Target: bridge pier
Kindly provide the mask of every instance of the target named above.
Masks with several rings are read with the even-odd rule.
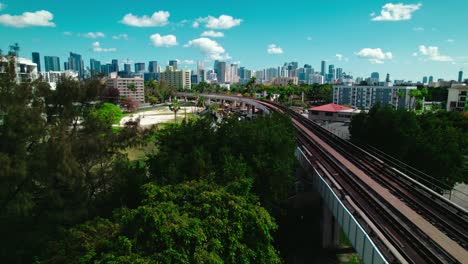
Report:
[[[327,207],[322,200],[321,203],[321,220],[320,220],[322,240],[322,248],[331,249],[335,248],[339,245],[340,231],[340,227],[338,223],[333,215]]]

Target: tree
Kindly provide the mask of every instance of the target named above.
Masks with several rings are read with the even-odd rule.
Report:
[[[128,89],[134,92],[136,91],[136,87],[135,83],[129,83],[127,86]]]
[[[86,262],[193,263],[281,263],[278,253],[274,248],[272,234],[277,228],[272,218],[263,208],[250,202],[245,198],[231,193],[224,188],[201,181],[193,181],[176,185],[160,186],[149,184],[144,187],[145,198],[141,206],[134,209],[123,209],[116,212],[111,220],[98,218],[68,230],[64,234],[62,240],[51,245],[48,254],[43,258],[46,263],[61,263],[65,262],[78,263]]]
[[[117,105],[119,104],[120,95],[120,91],[116,88],[111,87],[105,89],[102,97],[102,101],[110,103]]]
[[[109,103],[104,103],[97,106],[91,111],[90,115],[99,123],[103,125],[109,126],[109,127],[119,122],[123,115],[122,110],[117,106],[113,104]]]
[[[176,98],[174,98],[171,105],[169,105],[169,109],[174,112],[174,122],[178,121],[177,120],[176,117],[177,119],[177,113],[181,108],[181,106],[179,102]]]
[[[132,97],[126,97],[122,100],[122,104],[125,109],[129,112],[134,112],[138,109],[139,105],[139,102]]]

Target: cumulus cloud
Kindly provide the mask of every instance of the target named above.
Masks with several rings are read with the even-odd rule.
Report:
[[[141,17],[136,16],[130,13],[125,15],[121,21],[120,22],[127,25],[137,27],[160,27],[164,26],[168,24],[168,19],[170,15],[170,13],[166,11],[157,11],[159,12],[154,12],[151,17],[145,15]]]
[[[413,28],[413,31],[422,31],[426,30],[422,27],[417,27]]]
[[[435,46],[428,46],[420,45],[419,48],[419,55],[421,55],[425,57],[429,60],[433,61],[446,62],[453,62],[453,60],[450,56],[442,55],[440,54],[439,47]]]
[[[150,38],[154,46],[159,47],[169,47],[178,45],[177,41],[176,36],[172,35],[169,35],[163,36],[159,34],[154,34],[150,36]]]
[[[224,37],[224,33],[222,32],[218,32],[211,30],[209,31],[204,31],[201,35],[201,36],[210,37]]]
[[[283,49],[275,44],[272,44],[268,45],[267,49],[267,53],[272,54],[283,54]]]
[[[337,54],[335,55],[339,61],[342,61],[343,59],[343,55],[341,54]]]
[[[391,52],[384,52],[379,48],[371,49],[373,48],[365,48],[355,53],[358,57],[365,59],[368,59],[370,63],[377,64],[383,64],[385,59],[386,60],[390,60],[394,57],[393,56]]]
[[[231,59],[231,57],[227,54],[225,50],[220,44],[215,41],[208,38],[199,38],[190,41],[183,47],[193,47],[197,49],[207,57],[208,59],[213,60],[224,60]]]
[[[92,46],[94,52],[115,52],[118,50],[115,48],[105,48],[101,47],[100,42],[97,41],[93,43]]]
[[[410,4],[406,5],[401,3],[396,4],[390,3],[388,3],[383,6],[379,16],[375,16],[375,12],[373,16],[372,21],[398,21],[409,20],[412,18],[412,14],[416,11],[420,9],[422,7],[422,3],[416,4]]]
[[[200,18],[196,19],[192,25],[192,26],[196,28],[200,26],[200,24],[205,24],[206,29],[207,28],[216,29],[229,29],[233,27],[241,25],[242,19],[236,19],[231,16],[227,15],[222,15],[218,18],[211,16],[209,16],[204,18]]]
[[[101,32],[90,32],[86,33],[80,34],[77,35],[82,37],[94,39],[99,38],[104,38],[105,36],[105,34]]]
[[[21,15],[14,15],[6,14],[0,15],[0,24],[7,26],[20,28],[36,26],[49,27],[55,27],[56,25],[52,21],[54,16],[51,12],[44,10],[33,12],[25,12]]]
[[[181,60],[177,59],[178,64],[183,65],[191,65],[195,64],[195,61],[193,60]]]
[[[111,37],[116,40],[122,40],[120,39],[124,40],[128,40],[128,35],[126,34],[118,34],[120,35],[115,35]]]

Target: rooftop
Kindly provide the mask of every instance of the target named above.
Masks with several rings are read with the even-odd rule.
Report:
[[[339,112],[347,110],[353,110],[352,108],[336,104],[330,103],[332,104],[328,104],[316,107],[313,107],[308,110],[312,111],[331,112]]]

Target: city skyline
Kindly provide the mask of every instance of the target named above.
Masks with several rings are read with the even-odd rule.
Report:
[[[215,59],[225,60],[253,70],[258,70],[280,66],[285,62],[298,61],[300,65],[311,64],[315,71],[320,71],[320,61],[325,60],[328,65],[332,64],[355,77],[367,77],[372,72],[378,72],[383,76],[388,72],[393,78],[420,81],[424,75],[456,81],[458,71],[468,67],[467,47],[468,39],[462,13],[468,6],[460,0],[415,2],[359,1],[360,5],[349,3],[304,1],[293,6],[268,5],[248,2],[229,5],[208,0],[203,6],[187,1],[172,3],[168,1],[149,3],[137,0],[130,8],[123,3],[93,2],[83,1],[81,5],[70,9],[64,4],[51,1],[32,2],[0,0],[0,33],[3,37],[0,45],[4,51],[11,43],[20,42],[22,57],[31,58],[32,52],[39,52],[44,66],[44,56],[58,56],[61,62],[66,62],[70,51],[82,55],[86,68],[92,58],[106,64],[117,58],[123,64],[128,58],[130,63],[157,61],[163,68],[171,60],[178,59],[179,68],[195,69],[197,60],[204,60],[209,69]],[[87,16],[78,25],[73,18],[81,12]],[[451,16],[433,20],[435,14],[449,12]],[[260,15],[254,10],[263,11]]]

